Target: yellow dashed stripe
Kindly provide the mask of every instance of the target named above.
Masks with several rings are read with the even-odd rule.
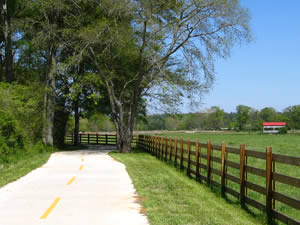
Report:
[[[47,210],[40,218],[41,219],[46,219],[51,212],[55,207],[60,200],[60,198],[56,198],[55,200]]]

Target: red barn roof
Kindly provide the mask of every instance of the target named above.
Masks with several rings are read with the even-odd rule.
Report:
[[[263,122],[263,126],[286,126],[286,122]]]

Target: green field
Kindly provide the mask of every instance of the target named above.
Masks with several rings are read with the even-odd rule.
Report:
[[[198,139],[202,143],[206,143],[210,139],[213,145],[221,145],[223,140],[227,146],[239,148],[240,144],[245,144],[247,150],[252,150],[265,152],[266,146],[272,146],[273,152],[279,154],[300,157],[300,135],[271,135],[259,134],[237,133],[194,133],[190,134],[186,133],[176,133],[158,134],[158,133],[154,135],[161,136],[173,137],[177,136],[179,138],[181,137],[185,140],[190,139],[194,141]],[[276,191],[286,195],[300,200],[300,192],[299,188],[294,187],[277,182],[276,183]],[[300,169],[299,167],[276,163],[276,172],[295,177],[300,179]],[[292,208],[284,204],[277,201],[276,204],[276,210],[277,210],[299,221],[300,221],[300,211]],[[266,164],[265,160],[248,157],[248,165],[262,169],[265,169]],[[264,178],[256,175],[249,174],[248,180],[265,188],[266,183]],[[265,204],[265,196],[254,191],[248,190],[248,196]],[[229,153],[229,160],[234,162],[239,163],[240,159],[239,155]],[[228,167],[228,173],[239,177],[240,170]],[[239,185],[228,180],[228,186],[239,192]],[[213,151],[213,155],[219,157],[221,156],[220,151]],[[214,168],[219,169],[222,166],[214,161]],[[214,179],[220,183],[220,177],[214,174]],[[206,149],[202,149],[202,153],[206,154]],[[206,161],[202,159],[202,163],[206,164]],[[206,171],[204,170],[202,175],[206,175]]]
[[[257,216],[249,214],[237,204],[232,204],[214,193],[206,185],[202,185],[194,180],[188,177],[173,166],[161,161],[147,153],[134,152],[129,154],[110,153],[111,156],[125,164],[127,170],[134,184],[151,225],[209,225],[245,225],[266,224],[266,220],[262,213]]]
[[[182,137],[185,139],[197,140],[198,138],[201,143],[207,143],[208,140],[211,140],[212,144],[221,145],[223,140],[227,146],[235,147],[239,148],[240,144],[245,144],[247,149],[259,151],[265,151],[267,146],[271,146],[273,149],[273,153],[300,157],[300,134],[278,135],[260,134],[252,133],[254,134],[242,133],[194,133],[190,134],[186,133],[170,133],[166,134],[160,133],[155,134],[161,136],[173,137],[177,136],[178,138]]]

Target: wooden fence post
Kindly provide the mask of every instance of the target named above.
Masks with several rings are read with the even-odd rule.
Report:
[[[210,165],[211,171],[212,171],[214,163],[213,159],[212,161],[213,153],[214,152],[211,144],[210,158],[211,160]],[[210,177],[211,175],[210,180],[211,180],[215,179],[212,177],[214,177],[214,173],[211,172],[211,173]]]
[[[90,144],[90,133],[88,133],[88,144]]]
[[[196,143],[195,147],[196,155],[196,180],[200,180],[200,175],[199,166],[200,168],[199,159],[200,155],[199,154],[199,140],[197,140]]]
[[[158,157],[160,160],[161,156],[161,141],[162,137],[159,137],[158,140],[159,144],[158,149]]]
[[[225,164],[225,174],[227,174],[228,168],[227,164]],[[227,163],[228,159],[228,153],[226,150],[226,158],[225,156],[226,160],[225,160]],[[227,187],[228,184],[228,180],[226,176],[225,184]]]
[[[82,143],[82,134],[81,133],[79,134],[80,144]]]
[[[158,152],[158,137],[155,137],[155,155],[157,158]]]
[[[210,140],[208,140],[207,147],[207,182],[209,186],[211,182],[211,144]]]
[[[160,156],[160,148],[161,140],[160,142],[161,138],[159,136],[157,139],[157,147],[158,145],[157,152],[158,152],[157,155],[158,159]]]
[[[177,144],[177,137],[175,137],[174,144],[174,165],[177,166],[177,155],[178,151]]]
[[[153,136],[150,136],[149,139],[149,143],[150,141],[149,146],[149,150],[152,155],[153,155]]]
[[[266,152],[266,210],[269,222],[270,221],[272,221],[272,147],[267,147]]]
[[[106,145],[108,145],[108,137],[106,133],[105,135],[106,141]]]
[[[222,142],[221,153],[221,162],[222,160],[221,167],[221,191],[222,197],[225,197],[225,191],[226,187],[225,182],[226,173],[225,168],[226,162],[225,158],[226,148],[225,142]]]
[[[164,148],[163,143],[163,137],[161,137],[160,140],[160,154],[159,158],[162,159],[163,159],[163,146]]]
[[[156,144],[155,140],[155,136],[152,136],[152,154],[155,155],[155,144]]]
[[[180,139],[180,169],[183,169],[183,144],[184,142],[182,136]]]
[[[243,208],[245,205],[245,144],[241,144],[240,147],[240,203]]]
[[[246,169],[245,168],[246,176],[245,178],[248,183],[248,155],[245,155],[245,159],[246,161],[245,163]],[[248,198],[248,188],[246,185],[246,195]]]
[[[152,136],[149,136],[149,140],[148,138],[149,144],[149,151],[152,155],[153,154],[152,151]]]
[[[74,136],[73,132],[71,136],[72,144],[74,144]]]
[[[168,156],[167,158],[168,154],[168,141],[166,136],[165,139],[165,161],[167,161],[167,160]]]
[[[156,157],[160,158],[159,157],[159,154],[160,142],[159,143],[160,137],[156,137]]]
[[[172,159],[172,152],[173,148],[172,143],[172,137],[170,137],[169,142],[170,150],[170,154],[169,161],[173,160]]]
[[[276,171],[276,162],[272,160],[272,164],[273,168],[272,172],[275,173]],[[273,190],[275,193],[276,189],[276,183],[275,179],[271,179],[273,180]],[[273,199],[273,209],[276,209],[276,201],[277,200]]]
[[[191,162],[191,146],[190,139],[188,139],[188,150],[187,148],[188,152],[188,160],[187,171],[187,175],[190,176],[190,172],[191,168],[190,170],[191,164],[190,166]]]
[[[146,136],[145,142],[146,141],[145,145],[146,147],[146,151],[149,152],[149,136]]]

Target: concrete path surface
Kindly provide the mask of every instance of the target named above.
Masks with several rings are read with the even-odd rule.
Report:
[[[148,220],[141,212],[141,207],[137,201],[137,196],[133,185],[125,169],[124,165],[114,160],[103,151],[91,150],[81,150],[83,151],[60,152],[54,153],[45,165],[33,171],[15,182],[9,184],[0,189],[0,225],[36,225],[40,224],[51,225],[148,225]]]

